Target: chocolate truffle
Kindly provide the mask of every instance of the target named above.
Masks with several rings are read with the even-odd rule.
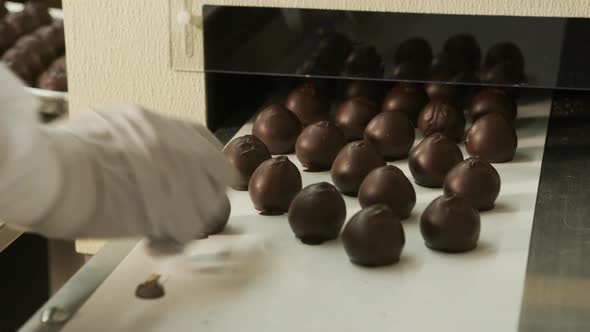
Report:
[[[54,48],[56,53],[61,53],[65,48],[65,37],[63,29],[63,26],[50,25],[39,28],[35,33],[35,34],[44,40],[48,41]],[[55,22],[60,22],[59,20]]]
[[[465,119],[462,111],[455,106],[449,99],[435,99],[426,104],[420,113],[418,120],[418,126],[424,137],[428,136],[434,133],[440,133],[457,142],[460,142],[463,138],[465,127]]]
[[[520,49],[516,44],[509,42],[502,42],[494,45],[490,48],[486,54],[485,58],[484,63],[485,68],[491,68],[498,64],[503,63],[511,63],[514,67],[514,68],[520,72],[524,72],[524,58]]]
[[[410,151],[409,160],[409,167],[416,184],[426,187],[439,188],[443,186],[446,175],[454,166],[463,160],[463,156],[461,151],[455,143],[445,136],[439,133],[435,133],[425,138]]]
[[[295,196],[302,188],[302,180],[300,172],[294,164],[284,155],[264,161],[253,173],[249,183],[249,194],[256,210],[260,211],[262,215],[279,215],[287,212],[292,201]]]
[[[401,43],[400,44],[395,52],[394,57],[394,63],[398,64],[407,63],[416,63],[428,66],[431,62],[433,57],[432,50],[429,43],[425,39],[417,37],[413,37],[406,40]]]
[[[360,186],[358,196],[361,207],[365,208],[377,204],[383,204],[387,206],[402,220],[408,219],[416,203],[416,194],[414,188],[409,180],[400,169],[392,165],[388,165],[374,169],[368,174]]]
[[[467,151],[471,156],[480,157],[490,162],[495,163],[507,162],[513,159],[515,154],[518,142],[516,131],[509,121],[500,113],[495,112],[483,116],[476,120],[468,130],[466,134],[465,146]]]
[[[378,82],[363,80],[354,80],[347,82],[346,87],[344,92],[344,96],[346,99],[356,97],[363,97],[369,100],[376,101],[381,100],[383,96],[383,90],[380,84],[376,83]]]
[[[228,223],[231,213],[231,204],[227,195],[223,195],[222,205],[219,207],[219,211],[215,214],[213,218],[208,221],[207,226],[207,232],[206,230],[207,235],[215,235],[221,233],[225,228]]]
[[[138,285],[135,292],[135,297],[142,299],[148,299],[148,300],[161,298],[166,294],[163,287],[159,280],[162,276],[155,274],[149,277],[146,281]]]
[[[17,31],[14,28],[14,27],[0,20],[0,54],[2,53],[11,47],[18,37]]]
[[[282,106],[277,104],[272,104],[260,112],[257,117],[253,126],[252,133],[264,143],[272,154],[281,154],[293,152],[296,140],[302,129],[301,123],[295,114]]]
[[[422,87],[418,84],[402,82],[393,87],[386,96],[384,100],[382,110],[385,111],[398,111],[404,113],[415,127],[417,124],[417,119],[421,110],[428,101],[428,98]]]
[[[383,71],[383,62],[381,57],[375,48],[375,47],[361,44],[354,47],[345,62],[345,66],[344,75],[352,77],[382,77]]]
[[[30,15],[36,18],[36,20],[40,22],[41,25],[46,25],[52,23],[52,17],[50,16],[48,6],[44,2],[40,1],[30,1],[25,4],[24,11]]]
[[[374,147],[366,141],[355,141],[348,144],[341,149],[334,161],[331,170],[331,175],[334,185],[345,195],[352,196],[356,196],[359,188],[365,177],[374,169],[386,165],[385,161]]]
[[[477,93],[472,99],[468,109],[467,113],[471,121],[475,121],[482,116],[491,113],[497,112],[502,114],[511,122],[516,118],[517,110],[517,106],[514,100],[503,90],[495,88],[484,88]]]
[[[344,200],[341,194],[332,184],[325,182],[309,185],[297,194],[290,205],[288,219],[292,230],[296,236],[305,244],[316,245],[337,238],[344,223],[346,216],[346,208]]]
[[[453,194],[461,196],[469,201],[475,209],[482,211],[489,210],[493,208],[500,191],[501,183],[500,176],[494,167],[486,161],[476,157],[467,159],[458,164],[447,174],[444,185],[444,192],[448,195]]]
[[[347,142],[346,138],[339,128],[327,121],[320,121],[312,124],[305,128],[299,136],[295,147],[296,155],[304,168],[308,171],[324,171],[330,169],[335,158],[340,150]]]
[[[17,35],[21,36],[32,32],[40,26],[41,24],[36,17],[32,16],[23,10],[22,12],[11,13],[5,16],[4,20],[8,24],[12,26],[17,33]]]
[[[232,186],[234,189],[244,191],[248,189],[248,184],[253,173],[260,164],[272,157],[270,152],[263,142],[253,135],[245,135],[232,140],[224,149],[224,153],[232,165],[237,169],[239,176],[238,181]]]
[[[315,86],[311,82],[306,82],[292,91],[287,97],[284,106],[295,114],[303,125],[308,125],[312,123],[324,120],[328,120],[329,116],[329,108],[328,101],[323,97]]]
[[[453,195],[448,196],[441,196],[434,200],[424,211],[421,217],[420,224],[421,232],[427,247],[434,250],[453,253],[463,252],[471,250],[475,248],[479,239],[480,231],[480,219],[479,212],[471,206],[467,200],[459,196]]]
[[[13,48],[27,53],[36,53],[40,58],[44,66],[45,65],[49,65],[55,59],[57,55],[54,48],[50,44],[50,43],[42,39],[35,34],[31,34],[19,38]]]
[[[441,71],[443,72],[433,73],[430,82],[425,83],[424,88],[428,96],[431,100],[436,99],[443,99],[456,100],[461,97],[462,91],[462,86],[457,84],[447,83],[445,82],[452,82],[453,78],[452,74],[447,72]]]
[[[368,99],[360,97],[355,97],[348,99],[341,104],[336,111],[334,118],[335,125],[340,128],[348,140],[358,140],[363,138],[365,129],[368,124],[379,112],[378,105]]]
[[[382,112],[374,117],[367,126],[365,132],[365,140],[371,143],[378,151],[382,155],[384,159],[389,161],[402,159],[406,158],[414,142],[415,136],[414,126],[403,112]]]
[[[403,228],[399,218],[394,212],[385,205],[374,205],[363,209],[353,216],[346,225],[342,233],[342,238],[344,247],[349,258],[352,263],[368,267],[374,267],[390,265],[398,262],[405,243],[405,236]]]
[[[54,91],[67,92],[68,90],[67,75],[66,71],[56,67],[52,67],[41,74],[37,81],[37,87],[41,89]]]
[[[478,42],[473,35],[465,33],[452,36],[448,39],[443,46],[443,52],[449,55],[449,57],[453,58],[456,63],[462,64],[462,71],[474,71],[478,68],[481,61],[481,49]]]
[[[34,75],[40,73],[43,69],[43,63],[40,56],[36,53],[32,52],[25,52],[16,48],[12,48],[3,54],[2,61],[9,62],[22,62],[30,71]]]

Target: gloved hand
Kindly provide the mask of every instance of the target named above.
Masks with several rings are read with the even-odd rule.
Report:
[[[60,158],[64,176],[63,197],[50,214],[33,228],[48,236],[71,238],[97,237],[146,236],[159,245],[170,241],[180,244],[206,236],[210,232],[211,222],[222,206],[226,188],[235,178],[234,170],[221,152],[222,145],[207,129],[197,124],[173,120],[132,105],[120,105],[79,112],[67,120],[45,130],[45,135]]]

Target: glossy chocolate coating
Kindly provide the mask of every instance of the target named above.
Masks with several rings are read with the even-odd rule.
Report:
[[[232,165],[237,169],[239,176],[238,181],[232,186],[234,189],[244,191],[248,189],[248,184],[253,173],[260,164],[272,157],[270,152],[263,142],[253,135],[245,135],[232,140],[224,149],[224,153]]]
[[[500,113],[495,112],[485,115],[476,120],[468,130],[466,134],[465,144],[467,151],[471,156],[480,157],[490,162],[495,163],[507,162],[513,159],[515,154],[518,143],[517,135],[515,130],[511,123]]]
[[[322,182],[307,186],[297,194],[290,205],[288,219],[292,230],[296,236],[305,244],[316,245],[337,238],[345,221],[346,215],[346,207],[345,202],[341,194],[332,184],[326,182]]]
[[[306,82],[289,93],[285,102],[285,107],[295,114],[304,126],[319,121],[328,120],[329,116],[329,105],[327,100],[322,96],[317,88],[311,82]]]
[[[30,1],[25,4],[24,11],[35,18],[42,25],[46,25],[52,23],[52,18],[49,12],[48,6],[42,1]]]
[[[434,133],[440,133],[457,142],[462,141],[464,135],[465,125],[465,120],[463,112],[458,108],[448,99],[435,99],[426,104],[420,113],[418,120],[418,126],[424,137],[428,136]]]
[[[387,161],[397,160],[406,158],[415,140],[415,134],[414,127],[404,113],[400,112],[382,112],[373,118],[366,128],[365,133],[365,140],[371,143],[383,157]]]
[[[380,101],[383,97],[383,88],[379,83],[371,81],[363,80],[354,80],[347,82],[346,87],[344,91],[344,96],[346,99],[356,97],[363,97],[369,100],[376,101]]]
[[[57,54],[54,47],[51,46],[50,43],[42,39],[36,34],[31,34],[22,37],[16,41],[16,43],[12,48],[28,53],[36,53],[40,58],[44,66],[45,65],[49,65],[56,58]]]
[[[467,113],[471,121],[475,121],[482,116],[491,113],[497,112],[502,114],[511,122],[516,118],[517,112],[517,106],[515,101],[504,91],[500,89],[489,87],[491,88],[485,88],[479,91],[471,100]]]
[[[65,70],[57,67],[52,67],[41,74],[37,81],[37,87],[41,89],[54,91],[67,92],[68,88],[67,74]]]
[[[463,156],[461,151],[457,145],[451,140],[445,136],[439,133],[435,133],[425,138],[410,151],[409,160],[409,167],[416,184],[426,187],[439,188],[443,186],[446,175],[454,166],[463,160]]]
[[[44,40],[48,41],[54,48],[56,53],[61,53],[65,48],[65,37],[63,29],[63,26],[56,25],[52,25],[44,26],[35,31],[35,34]]]
[[[448,195],[453,194],[461,196],[469,201],[473,207],[481,211],[489,210],[494,208],[495,202],[499,194],[501,186],[501,180],[499,175],[495,168],[489,163],[480,158],[469,158],[456,165],[447,175],[444,184],[444,192]]]
[[[345,226],[342,235],[343,244],[351,262],[362,266],[371,267],[385,266],[397,263],[400,259],[401,253],[405,244],[405,236],[403,228],[399,218],[394,212],[385,205],[373,205],[363,209],[354,215]]]
[[[433,73],[431,79],[433,81],[425,83],[424,88],[428,96],[431,100],[436,99],[447,99],[455,101],[459,99],[462,94],[462,90],[463,86],[456,84],[444,83],[454,81],[453,74],[443,71],[437,73]]]
[[[2,53],[11,47],[18,37],[17,31],[15,30],[13,26],[6,23],[0,20],[0,53]]]
[[[225,228],[229,221],[231,213],[231,204],[227,195],[224,195],[222,203],[218,211],[212,219],[208,221],[207,226],[207,235],[215,235],[221,233]]]
[[[443,52],[447,54],[456,61],[455,63],[463,64],[462,65],[461,71],[474,71],[478,68],[481,61],[481,49],[477,41],[472,34],[463,33],[452,36],[448,39],[443,46]]]
[[[406,40],[401,43],[400,44],[395,52],[394,57],[394,63],[399,64],[412,62],[417,63],[424,65],[428,65],[431,63],[433,56],[432,50],[430,45],[425,39],[417,37],[413,37]]]
[[[331,170],[331,177],[335,185],[344,195],[356,197],[359,188],[365,177],[374,169],[386,165],[385,161],[374,147],[366,141],[355,141],[348,144],[341,149],[333,163]]]
[[[5,52],[2,58],[2,61],[9,62],[21,62],[30,70],[33,75],[40,73],[44,69],[43,63],[41,57],[37,53],[31,52],[25,52],[19,49],[12,48]]]
[[[252,133],[264,143],[272,154],[284,154],[293,152],[296,140],[302,129],[301,123],[295,114],[282,106],[277,104],[272,104],[260,112],[257,117],[253,126]]]
[[[420,112],[424,106],[428,101],[428,97],[422,87],[418,84],[402,82],[393,87],[386,96],[383,102],[382,111],[398,111],[404,113],[415,127],[417,124],[417,119]]]
[[[304,129],[297,139],[295,149],[297,157],[303,166],[308,171],[323,171],[330,170],[333,162],[341,148],[347,143],[346,138],[340,129],[333,124],[327,121],[322,121],[311,124]]]
[[[261,215],[279,215],[287,212],[292,201],[295,196],[302,188],[302,180],[300,172],[294,164],[285,156],[280,156],[265,161],[255,170],[250,180],[248,189],[252,201],[256,210],[260,211]]]
[[[345,76],[360,77],[381,77],[383,73],[383,62],[381,57],[375,47],[367,45],[356,45],[345,61],[345,67],[344,74]]]
[[[365,208],[377,204],[383,204],[387,206],[402,220],[408,219],[416,203],[416,194],[414,188],[409,180],[400,169],[392,165],[389,165],[377,168],[370,172],[363,181],[359,190],[358,196],[361,207]]]
[[[434,200],[424,211],[421,217],[420,224],[421,232],[427,247],[434,250],[453,253],[463,252],[472,250],[476,248],[480,233],[480,219],[479,212],[471,206],[470,202],[459,196],[452,195],[450,196],[441,196]]]
[[[135,292],[135,297],[142,299],[148,299],[148,300],[161,298],[166,294],[162,285],[159,281],[161,275],[152,275],[144,282],[138,285]]]
[[[4,21],[8,24],[12,26],[17,33],[18,37],[32,32],[36,29],[42,25],[37,18],[24,11],[20,11],[22,12],[10,13],[4,17]]]
[[[485,68],[490,68],[498,64],[503,63],[511,63],[514,67],[514,68],[520,72],[524,71],[524,58],[522,53],[520,49],[516,44],[509,42],[501,42],[492,46],[488,51],[485,58],[484,63]]]
[[[336,111],[334,118],[335,125],[340,128],[348,140],[358,140],[363,138],[365,129],[368,124],[379,112],[378,105],[368,99],[360,97],[354,97],[346,100],[340,105]]]

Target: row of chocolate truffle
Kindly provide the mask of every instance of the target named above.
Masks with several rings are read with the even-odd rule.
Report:
[[[476,82],[480,81],[497,84],[511,84],[520,83],[525,80],[524,67],[524,58],[518,46],[511,42],[502,42],[494,44],[488,51],[483,62],[481,47],[473,35],[462,33],[453,36],[446,40],[440,52],[435,57],[429,43],[425,39],[417,37],[409,38],[398,45],[393,57],[393,66],[388,69],[384,76],[399,79],[422,79],[429,78],[436,81]],[[328,31],[324,29],[319,32],[319,44],[299,70],[303,74],[320,75],[341,73],[348,77],[371,77],[380,78],[384,73],[385,64],[375,47],[361,43],[354,44],[344,35],[335,31]]]

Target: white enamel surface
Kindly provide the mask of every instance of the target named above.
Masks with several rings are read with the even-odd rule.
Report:
[[[482,214],[481,240],[478,249],[470,253],[453,255],[434,252],[425,247],[419,231],[419,215],[430,201],[442,193],[441,189],[427,189],[415,185],[418,201],[411,218],[403,223],[407,241],[399,265],[371,270],[350,264],[339,240],[317,246],[307,246],[294,239],[285,216],[267,217],[259,216],[252,206],[247,192],[231,191],[232,213],[229,234],[194,243],[183,256],[169,259],[147,257],[140,245],[134,249],[80,310],[66,327],[64,331],[78,331],[90,328],[103,331],[254,331],[258,332],[393,331],[481,332],[516,331],[517,326],[547,122],[551,102],[548,94],[520,106],[518,122],[519,148],[515,160],[511,163],[495,165],[502,178],[502,190],[495,210]],[[134,296],[135,287],[152,273],[162,273],[167,296],[155,301],[138,300]],[[329,172],[319,173],[302,173],[304,185],[330,180]],[[346,197],[348,217],[359,210],[358,200]],[[410,176],[406,160],[393,163]],[[251,126],[247,124],[237,135],[249,133]],[[295,157],[290,155],[291,160],[300,166]]]

